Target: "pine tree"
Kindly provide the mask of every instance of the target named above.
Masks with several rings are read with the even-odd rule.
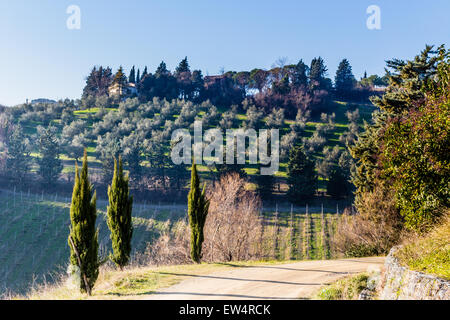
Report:
[[[298,203],[313,196],[317,190],[318,180],[317,174],[315,171],[315,166],[314,161],[309,159],[306,155],[301,146],[296,146],[291,150],[288,165],[288,186],[289,184],[288,197],[290,198],[291,202]]]
[[[187,58],[186,56],[179,64],[176,69],[176,74],[178,74],[178,75],[184,72],[189,72],[190,70],[190,69]]]
[[[61,159],[59,159],[60,147],[60,143],[57,137],[56,127],[54,127],[50,124],[46,129],[40,126],[38,128],[38,142],[39,152],[41,156],[37,161],[39,165],[39,173],[43,179],[44,183],[48,185],[54,184],[62,170],[63,166]]]
[[[436,65],[439,60],[439,57],[431,46],[428,46],[413,60],[406,62],[401,60],[395,59],[387,61],[387,66],[394,71],[388,73],[389,79],[389,85],[385,93],[382,97],[375,97],[371,99],[372,103],[381,109],[379,112],[375,112],[372,117],[372,123],[365,123],[363,132],[359,136],[354,146],[350,147],[351,156],[356,159],[358,164],[356,169],[356,173],[353,178],[353,182],[356,187],[355,202],[357,206],[361,199],[360,197],[366,192],[372,192],[375,185],[375,181],[380,169],[377,160],[382,151],[380,150],[386,125],[390,117],[400,115],[412,108],[418,103],[423,101],[425,94],[422,90],[426,84],[436,73]]]
[[[347,59],[343,59],[340,63],[336,72],[335,80],[335,84],[336,96],[344,98],[348,98],[351,92],[354,87],[356,81],[354,76],[352,72],[352,67]]]
[[[136,83],[135,68],[135,66],[133,66],[130,71],[130,72],[128,80],[129,83]]]
[[[319,57],[312,60],[309,72],[309,80],[311,88],[322,88],[325,84],[325,78],[327,71],[324,61],[321,57]]]
[[[293,85],[296,87],[306,86],[308,81],[307,73],[309,68],[308,67],[303,61],[304,60],[300,60],[297,65],[296,65],[294,70]]]
[[[193,161],[191,175],[191,188],[188,197],[188,209],[189,221],[191,232],[191,253],[190,251],[191,259],[196,263],[200,263],[202,255],[202,245],[204,238],[203,230],[209,207],[209,200],[206,199],[205,188],[200,189],[200,183],[195,162]]]
[[[122,160],[120,156],[118,163],[114,158],[114,175],[112,180],[112,184],[108,187],[109,204],[107,210],[107,225],[111,232],[110,236],[112,241],[113,254],[110,257],[113,262],[122,270],[125,265],[129,262],[131,250],[131,241],[133,232],[132,219],[132,205],[133,201],[132,196],[129,195],[128,178],[124,176]]]
[[[76,164],[75,180],[70,211],[71,226],[68,241],[70,249],[70,264],[75,273],[80,273],[79,286],[81,292],[87,292],[89,296],[98,277],[99,270],[98,249],[98,229],[95,227],[97,215],[96,208],[96,195],[91,184],[88,179],[88,173],[87,154],[85,149],[84,153],[83,164],[80,174]]]
[[[10,175],[18,184],[22,184],[24,182],[26,175],[30,168],[32,164],[32,159],[30,155],[31,148],[29,139],[24,135],[21,125],[15,125],[12,130],[12,131],[6,138],[6,144],[7,148],[6,157],[6,168]]]
[[[155,76],[158,78],[162,76],[168,75],[168,72],[166,64],[163,60],[158,67],[155,72]]]
[[[127,79],[124,73],[123,74],[123,69],[121,65],[115,75],[112,83],[118,85],[119,91],[118,90],[119,95],[121,95],[123,94],[123,90],[125,86],[127,83]]]

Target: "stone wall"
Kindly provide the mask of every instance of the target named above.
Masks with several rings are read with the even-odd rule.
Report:
[[[391,250],[385,261],[385,269],[382,275],[379,285],[379,294],[378,298],[384,300],[450,300],[450,281],[447,281],[434,276],[410,270],[408,268],[401,266],[398,260],[394,257],[394,253],[400,248],[395,246]]]

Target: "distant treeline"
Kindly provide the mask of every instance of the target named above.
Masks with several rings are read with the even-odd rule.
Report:
[[[363,78],[358,81],[354,77],[350,63],[347,59],[342,60],[335,75],[334,82],[328,77],[327,68],[322,57],[314,58],[308,67],[301,59],[297,64],[285,64],[284,59],[279,59],[273,69],[267,70],[257,68],[250,71],[228,71],[220,75],[204,76],[200,70],[191,70],[186,56],[179,64],[173,73],[168,68],[163,60],[153,74],[145,67],[142,72],[133,65],[127,78],[122,67],[113,75],[111,67],[94,67],[87,78],[82,97],[83,104],[88,108],[99,104],[95,101],[107,97],[122,98],[126,96],[138,96],[142,103],[150,101],[155,97],[168,100],[181,99],[199,103],[209,100],[212,104],[220,108],[228,108],[234,105],[250,104],[269,112],[275,107],[284,109],[286,117],[291,118],[295,117],[299,109],[324,112],[329,99],[362,102],[368,101],[370,96],[380,93],[380,87],[387,86],[387,76],[381,77],[374,75],[368,77],[366,73]],[[111,87],[120,88],[112,93]],[[125,90],[131,86],[134,90]]]

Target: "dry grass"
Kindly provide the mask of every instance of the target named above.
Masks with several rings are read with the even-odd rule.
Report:
[[[410,269],[430,274],[432,274],[445,279],[450,280],[450,214],[447,213],[441,224],[436,227],[428,235],[412,237],[407,241],[405,241],[403,247],[399,250],[395,254],[402,264],[407,265]]]
[[[402,223],[397,209],[395,208],[394,197],[390,194],[385,193],[381,187],[373,189],[375,191],[366,193],[360,199],[357,204],[359,213],[354,215],[347,211],[338,221],[337,228],[333,241],[337,250],[348,257],[357,257],[379,255],[388,253],[391,247],[399,243],[402,235]]]

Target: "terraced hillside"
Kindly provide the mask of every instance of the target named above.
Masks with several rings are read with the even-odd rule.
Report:
[[[164,162],[169,155],[171,132],[177,128],[192,128],[193,120],[202,120],[204,130],[211,127],[232,128],[280,128],[280,140],[293,133],[291,126],[300,123],[296,120],[283,118],[281,123],[275,125],[270,122],[271,114],[265,115],[258,111],[238,110],[234,113],[227,109],[216,108],[207,102],[197,105],[180,100],[169,102],[157,99],[142,105],[137,100],[130,99],[117,105],[106,108],[94,107],[87,110],[73,104],[57,106],[36,105],[31,109],[23,107],[12,111],[14,121],[21,125],[26,136],[35,141],[38,126],[46,127],[50,124],[56,128],[61,147],[60,154],[64,167],[59,180],[70,182],[73,177],[75,158],[81,156],[83,147],[87,148],[89,164],[94,182],[102,180],[102,169],[105,159],[111,158],[114,153],[118,151],[125,156],[126,169],[130,171],[131,177],[135,176],[136,168],[141,167],[146,176],[146,171],[171,166]],[[362,125],[364,120],[369,120],[374,109],[371,104],[353,104],[334,100],[327,108],[327,114],[318,114],[301,120],[302,129],[297,132],[297,142],[305,139],[318,138],[317,146],[309,153],[316,160],[324,160],[324,148],[338,146],[341,152],[346,148],[342,137],[351,129]],[[287,156],[281,159],[279,171],[275,178],[280,185],[280,192],[286,191],[285,181],[287,165]],[[258,174],[258,165],[247,164],[243,168],[251,178]],[[35,160],[41,157],[38,148],[38,143],[32,143],[31,155]],[[209,179],[211,175],[211,168],[198,166],[203,178]],[[359,116],[352,124],[347,116],[347,111],[358,110]],[[326,177],[319,176],[319,191],[326,191]],[[37,172],[38,167],[36,161],[32,165],[31,172]]]

